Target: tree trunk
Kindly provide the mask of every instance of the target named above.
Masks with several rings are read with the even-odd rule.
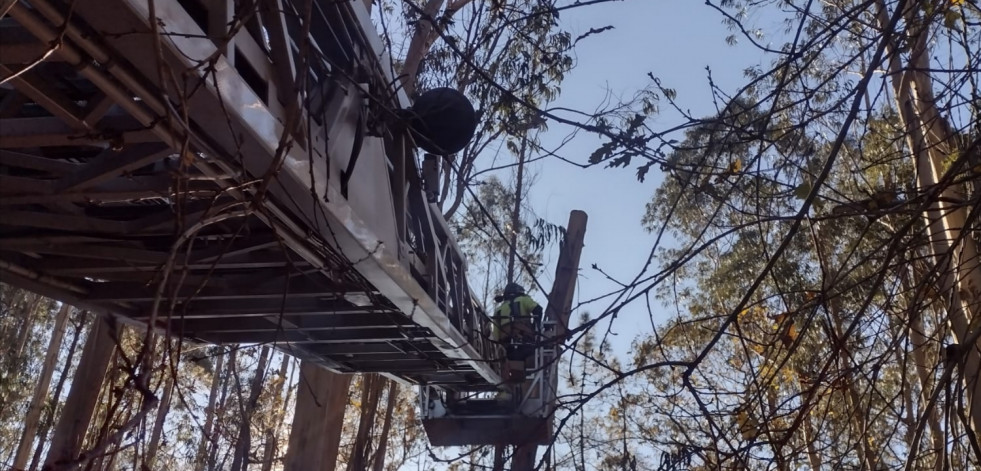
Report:
[[[818,471],[822,469],[821,464],[821,459],[814,444],[814,429],[810,413],[809,411],[805,411],[806,417],[804,418],[803,429],[803,438],[806,450],[807,450],[808,461],[813,471]]]
[[[908,311],[910,315],[909,323],[905,327],[908,333],[910,342],[912,346],[911,354],[920,388],[920,395],[919,402],[923,407],[929,402],[929,398],[934,386],[931,379],[930,362],[927,358],[928,337],[924,331],[923,314],[914,297],[908,303]],[[928,424],[931,434],[931,440],[936,458],[934,467],[934,471],[940,471],[943,467],[943,454],[945,437],[942,432],[936,410],[927,411],[920,412],[928,414]],[[909,270],[910,274],[914,281],[904,279],[903,283],[904,291],[912,293],[914,286],[919,286],[916,270]],[[910,433],[913,433],[914,424],[910,424]],[[913,447],[910,439],[908,445]]]
[[[494,449],[493,464],[492,471],[504,471],[506,445],[496,445]]]
[[[218,456],[219,448],[217,442],[220,437],[224,418],[227,413],[228,393],[229,385],[232,380],[237,374],[236,370],[238,345],[234,345],[230,349],[224,375],[220,386],[221,390],[216,411],[221,411],[221,415],[216,414],[214,419],[218,422],[213,429],[211,439],[214,446],[211,445],[207,459],[207,466],[209,471],[214,471],[223,467],[218,466]]]
[[[288,406],[290,395],[289,373],[290,357],[284,354],[282,360],[278,374],[282,381],[282,388],[279,395],[284,399],[281,405],[275,412],[272,423],[266,431],[265,435],[266,445],[264,450],[262,471],[271,471],[274,462],[278,451],[278,434],[281,428],[286,410]]]
[[[67,322],[72,306],[63,303],[57,315],[40,374],[39,380],[35,388],[24,422],[24,428],[19,445],[14,456],[12,465],[14,469],[25,469],[35,439],[38,435],[38,428],[43,407],[47,399],[53,372],[57,364]]]
[[[76,460],[81,450],[83,440],[93,415],[106,372],[116,347],[116,341],[112,334],[113,329],[104,318],[96,317],[84,347],[82,357],[73,379],[67,400],[52,437],[50,450],[45,461],[45,469],[60,464],[70,464]]]
[[[73,360],[76,353],[82,330],[84,329],[84,321],[87,315],[85,311],[76,316],[79,321],[76,323],[71,344],[68,351],[68,355],[63,369],[51,398],[47,413],[37,434],[38,442],[33,454],[29,468],[30,471],[35,471],[40,463],[41,456],[47,441],[48,434],[55,418],[62,391],[66,381],[70,374]]]
[[[212,429],[214,424],[215,412],[219,390],[219,386],[221,382],[224,354],[220,354],[216,356],[214,368],[213,369],[208,404],[204,414],[206,414],[201,437],[196,455],[195,464],[195,471],[205,471],[206,467],[209,445],[211,442]]]
[[[399,392],[399,387],[398,383],[390,380],[386,409],[381,434],[379,438],[379,444],[373,462],[373,471],[383,471],[387,450],[387,444],[391,428],[393,415]]]
[[[947,187],[925,215],[935,259],[941,271],[941,293],[949,293],[948,317],[952,335],[964,352],[963,358],[957,361],[966,389],[965,409],[976,437],[981,436],[981,405],[975,401],[981,401],[981,338],[977,337],[977,321],[981,313],[981,265],[979,265],[977,245],[967,226],[968,207],[955,207],[955,201],[968,201],[963,182]],[[921,69],[908,71],[914,75],[912,83],[918,115],[929,132],[925,133],[928,152],[917,155],[917,180],[921,191],[931,191],[944,176],[944,161],[958,150],[948,126],[937,112],[929,76]],[[918,59],[913,67],[929,67],[925,49],[914,53]],[[922,43],[926,41],[926,31],[921,33]],[[940,119],[945,125],[937,124]]]
[[[265,444],[264,442],[263,457],[261,471],[271,471],[274,459],[275,451],[275,436],[271,435],[267,429]]]
[[[962,182],[945,187],[940,198],[934,198],[924,214],[931,250],[939,275],[938,292],[944,300],[952,336],[962,347],[963,357],[958,363],[966,387],[965,408],[975,436],[981,435],[981,406],[975,401],[981,401],[981,341],[970,328],[971,321],[981,315],[981,271],[976,243],[970,233],[961,238],[965,226],[968,207],[958,207],[954,202],[964,199],[965,193]],[[905,43],[911,45],[909,65],[900,64],[899,46],[890,45],[888,68],[901,120],[907,135],[907,143],[915,163],[918,189],[924,193],[934,192],[943,175],[944,160],[960,150],[948,120],[939,113],[933,92],[932,81],[927,72],[929,68],[928,33],[929,23],[922,18],[919,8],[909,8],[905,14],[910,36]],[[888,26],[888,11],[884,1],[876,3],[879,26]]]
[[[21,304],[26,297],[28,292],[25,290],[14,288],[13,291],[13,296],[7,299],[2,299],[2,301],[8,301],[4,303],[7,307],[9,313],[17,312],[17,306]],[[4,323],[0,323],[0,340],[7,342],[12,328],[14,326]]]
[[[116,436],[107,447],[104,455],[90,461],[86,471],[108,471],[114,469],[116,461],[119,456],[121,442],[123,438],[122,436]],[[129,404],[122,407],[121,416],[116,425],[127,423],[137,409],[137,406],[132,399]],[[113,426],[111,416],[108,416],[104,434],[108,434]],[[100,436],[99,441],[104,440],[106,436]],[[135,448],[133,456],[137,455]]]
[[[533,471],[535,467],[535,462],[537,451],[537,445],[531,444],[514,447],[516,448],[512,457],[512,471]]]
[[[289,446],[286,457],[285,471],[303,471],[308,470],[331,471],[335,469],[347,397],[351,376],[332,373],[309,361],[302,361],[293,423],[289,439]]]
[[[771,442],[770,447],[773,451],[773,461],[775,466],[778,471],[785,471],[789,470],[786,456],[784,456],[784,444],[778,442],[775,436],[776,434],[772,427],[767,424],[764,428],[764,432],[767,436],[767,440]],[[774,388],[767,388],[766,395],[767,416],[776,416],[779,410],[777,392]]]
[[[119,380],[122,375],[121,370],[117,367],[119,359],[119,352],[117,348],[110,357],[108,372],[103,378],[103,383],[92,419],[93,431],[89,433],[87,437],[91,443],[104,444],[108,439],[110,432],[114,425],[125,422],[125,419],[116,422],[117,414],[125,415],[135,406],[127,400],[127,394],[116,394],[122,384]],[[101,454],[80,456],[79,463],[85,463],[84,471],[101,470],[103,464],[106,460],[107,454]],[[111,452],[114,444],[119,442],[110,441],[105,450]]]
[[[440,35],[434,23],[447,24],[456,12],[473,0],[452,0],[441,15],[440,10],[445,0],[428,0],[423,7],[419,20],[416,22],[415,29],[406,54],[406,58],[400,76],[403,89],[411,99],[416,90],[418,73],[422,62],[428,54],[435,41]]]
[[[158,406],[158,409],[151,435],[151,439],[147,446],[144,459],[145,466],[151,469],[155,469],[154,462],[158,448],[167,414],[168,414],[173,390],[175,386],[175,379],[171,370],[167,369],[163,372],[167,379],[164,388],[162,399]]]
[[[357,471],[366,469],[371,442],[371,435],[374,425],[380,391],[384,386],[385,380],[376,374],[370,374],[363,376],[359,425],[356,437],[347,466],[347,471]]]
[[[400,76],[403,89],[410,99],[416,90],[417,81],[420,65],[432,46],[434,26],[433,22],[445,0],[428,0],[423,7],[421,17],[416,24],[415,31],[410,42],[406,57]]]
[[[3,343],[4,355],[0,355],[0,367],[8,372],[15,372],[14,377],[24,371],[23,352],[31,333],[36,311],[44,300],[41,296],[28,293],[21,298],[19,303],[11,305],[11,316],[20,320],[12,338],[6,338],[0,339]],[[8,396],[8,400],[0,401],[0,415],[6,415],[8,409],[22,398],[18,396]]]
[[[23,321],[20,327],[11,359],[18,359],[23,356],[26,345],[31,333],[34,322],[38,315],[38,312],[43,305],[47,303],[47,299],[39,295],[34,295],[29,308],[25,309]]]
[[[232,471],[245,471],[249,463],[249,453],[251,449],[251,420],[257,406],[258,402],[264,383],[265,373],[268,363],[270,352],[270,346],[264,346],[261,350],[256,370],[251,383],[248,401],[241,409],[241,421],[238,440],[236,444],[235,451],[231,467]]]
[[[218,396],[218,406],[215,410],[215,425],[212,430],[211,437],[213,446],[209,449],[207,461],[209,471],[216,471],[225,468],[225,460],[228,459],[228,451],[218,446],[218,441],[222,438],[222,433],[225,429],[225,419],[228,415],[229,404],[229,389],[233,381],[238,381],[238,353],[239,345],[233,345],[229,348],[228,355],[228,361],[225,362],[225,373],[221,380],[221,392]],[[219,452],[222,452],[222,457],[220,461],[218,459]]]

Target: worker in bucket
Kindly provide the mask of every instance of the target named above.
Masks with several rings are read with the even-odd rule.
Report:
[[[496,297],[495,301],[499,303],[493,317],[494,330],[492,339],[504,347],[507,354],[507,364],[508,380],[512,382],[523,382],[527,359],[531,359],[538,341],[538,327],[541,323],[543,308],[529,296],[521,285],[511,282],[506,285],[502,295]]]

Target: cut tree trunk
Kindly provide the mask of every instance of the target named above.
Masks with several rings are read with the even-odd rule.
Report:
[[[19,445],[15,454],[12,465],[14,469],[26,469],[35,438],[38,436],[38,428],[44,404],[47,399],[51,380],[58,360],[67,322],[72,306],[63,303],[57,314],[38,382],[35,388],[24,422],[24,428]]]
[[[274,459],[275,449],[275,436],[272,436],[267,430],[263,451],[263,458],[261,470],[264,471],[271,471]]]
[[[45,469],[63,465],[70,465],[77,460],[99,396],[105,375],[117,343],[112,334],[113,329],[102,317],[96,317],[84,347],[82,357],[73,379],[67,400],[54,432],[51,442],[51,447],[45,462]]]
[[[297,389],[297,400],[286,459],[285,471],[303,471],[307,470],[334,471],[337,460],[337,456],[351,376],[329,372],[316,364],[308,361],[302,361],[299,382]]]
[[[811,466],[812,470],[818,470],[822,469],[821,460],[818,454],[814,441],[814,427],[812,421],[810,412],[803,412],[806,414],[803,425],[803,438],[807,452],[808,461]]]
[[[89,462],[86,471],[108,471],[114,469],[120,451],[122,436],[113,437],[107,446],[105,454],[96,458]],[[111,424],[111,418],[107,417],[106,429],[104,433],[108,434],[112,427],[128,422],[137,409],[137,405],[131,402],[132,398],[127,405],[122,407],[120,413],[121,416],[115,424]],[[106,439],[108,437],[100,436],[99,441]]]
[[[119,416],[128,416],[134,405],[131,398],[125,393],[119,395],[123,372],[118,367],[119,351],[115,350],[111,357],[107,374],[103,377],[103,384],[94,414],[91,419],[92,429],[87,435],[89,444],[99,444],[108,445],[104,450],[109,453],[118,442],[109,440],[110,430],[127,420]],[[87,454],[83,452],[77,460],[80,464],[85,463],[84,471],[102,470],[107,456],[105,452],[96,454]]]
[[[522,445],[520,446],[516,446],[512,458],[512,471],[533,471],[535,467],[535,462],[537,450],[537,445]]]

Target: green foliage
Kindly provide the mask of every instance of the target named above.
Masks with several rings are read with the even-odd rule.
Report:
[[[788,31],[800,29],[802,36],[779,50],[769,71],[755,66],[746,71],[751,82],[735,98],[715,97],[724,105],[717,115],[688,121],[681,142],[671,142],[669,153],[651,143],[668,139],[623,121],[619,136],[602,144],[589,161],[613,167],[626,166],[641,156],[636,175],[642,182],[654,168],[665,175],[646,208],[643,226],[668,241],[655,250],[662,271],[629,290],[650,289],[677,318],[634,341],[632,366],[638,373],[623,386],[642,399],[646,413],[638,421],[620,426],[642,442],[671,454],[682,450],[691,469],[757,469],[933,467],[942,453],[963,464],[972,460],[970,431],[958,432],[929,418],[940,412],[954,415],[961,406],[940,398],[945,387],[965,393],[960,384],[941,377],[944,367],[939,351],[951,334],[944,326],[952,310],[937,293],[936,274],[924,233],[923,210],[939,192],[916,181],[914,138],[888,98],[898,90],[876,90],[889,82],[868,81],[868,88],[858,88],[869,52],[886,35],[871,21],[859,21],[844,13],[856,4],[829,2],[812,17],[788,16]],[[936,45],[948,58],[946,73],[971,82],[964,61],[979,58],[977,26],[960,37],[949,36],[956,53]],[[720,4],[737,35],[756,42],[761,36],[747,26],[748,11],[772,6],[731,0]],[[952,100],[937,119],[966,130],[976,128],[977,116],[949,90],[937,91]],[[930,157],[943,176],[977,135],[950,137],[942,155]],[[912,14],[916,21],[949,23],[953,15],[934,15],[921,19]],[[656,367],[661,362],[680,362],[688,367]],[[890,14],[895,2],[875,2]],[[964,185],[961,195],[970,195],[972,186]]]
[[[479,202],[466,205],[463,212],[451,222],[459,244],[467,258],[473,279],[485,281],[484,299],[485,307],[491,307],[490,300],[496,291],[506,284],[508,255],[511,249],[509,238],[511,231],[518,232],[516,270],[519,275],[519,282],[532,291],[536,288],[535,277],[540,273],[543,248],[560,233],[560,228],[540,219],[529,225],[523,221],[518,228],[511,228],[511,213],[515,204],[515,192],[495,177],[491,177],[478,187],[476,194]]]

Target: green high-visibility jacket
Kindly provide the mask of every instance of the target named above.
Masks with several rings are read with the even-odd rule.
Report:
[[[542,317],[542,307],[529,296],[523,294],[506,300],[497,307],[493,320],[494,328],[493,337],[496,341],[500,339],[500,328],[505,325],[509,324],[512,320],[512,312],[516,310],[518,316],[530,321],[532,316]]]

